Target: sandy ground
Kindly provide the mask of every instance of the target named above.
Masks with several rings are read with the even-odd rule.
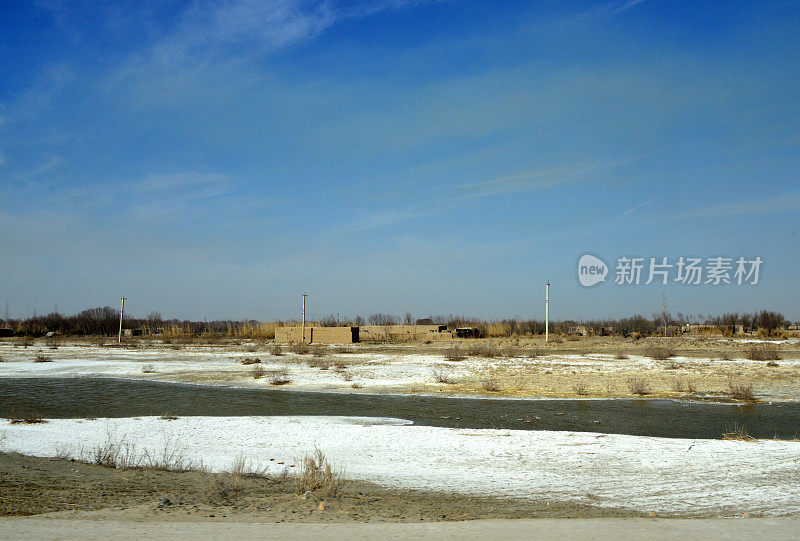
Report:
[[[0,516],[41,515],[52,518],[95,521],[226,522],[415,522],[465,520],[495,518],[568,517],[613,517],[636,516],[632,512],[579,504],[475,497],[458,494],[392,489],[365,482],[345,481],[337,498],[321,498],[313,494],[304,498],[296,494],[294,483],[291,478],[243,476],[235,479],[236,491],[231,491],[223,497],[219,487],[232,484],[232,476],[202,472],[170,472],[147,469],[115,469],[55,458],[40,458],[0,452]]]
[[[230,471],[237,459],[245,461],[249,470],[260,471],[272,478],[295,475],[301,458],[318,447],[348,479],[371,482],[395,490],[414,490],[565,505],[571,504],[662,515],[716,517],[720,516],[800,514],[800,442],[767,440],[751,441],[697,440],[570,432],[460,429],[411,425],[397,418],[313,417],[186,417],[170,420],[154,417],[111,419],[55,419],[39,424],[3,424],[1,450],[39,456],[68,456],[90,460],[111,443],[117,445],[130,464],[150,464],[141,457],[181,457],[182,463],[214,472]]]
[[[37,518],[0,518],[0,536],[15,539],[102,539],[137,540],[145,538],[182,539],[300,539],[368,540],[447,539],[504,540],[535,539],[545,541],[571,539],[605,540],[646,539],[655,541],[681,539],[730,540],[741,539],[796,540],[800,522],[797,517],[700,520],[643,518],[613,519],[570,519],[488,520],[428,523],[374,524],[303,524],[188,522],[137,522],[113,520],[62,520],[45,517]]]
[[[745,359],[749,346],[766,342],[758,339],[694,338],[650,338],[634,341],[618,338],[572,337],[545,344],[542,339],[475,340],[406,344],[359,344],[347,346],[319,346],[307,354],[296,354],[284,346],[277,355],[270,343],[251,341],[224,341],[220,343],[164,343],[152,340],[138,340],[118,346],[111,343],[61,342],[54,349],[42,340],[26,346],[19,340],[0,341],[0,377],[70,376],[91,375],[260,387],[274,386],[279,378],[287,382],[279,387],[288,390],[435,394],[461,396],[557,397],[632,397],[631,379],[641,379],[649,397],[726,397],[732,384],[751,386],[757,398],[766,401],[800,401],[800,339],[770,341],[779,350],[780,360],[770,363]],[[669,348],[675,356],[657,361],[645,355],[652,346]],[[244,365],[243,360],[258,358],[258,365]],[[464,359],[452,359],[453,347]]]

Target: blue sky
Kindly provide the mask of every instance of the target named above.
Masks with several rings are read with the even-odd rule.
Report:
[[[250,1],[81,3],[55,1],[4,2],[0,10],[0,307],[18,316],[117,303],[122,294],[135,314],[158,310],[167,318],[295,318],[303,291],[309,293],[309,314],[462,313],[486,317],[543,317],[544,282],[550,279],[554,318],[615,317],[660,311],[664,295],[672,312],[703,314],[771,308],[797,320],[800,217],[800,6],[794,2],[483,2],[388,0],[365,2]],[[614,285],[614,263],[621,256],[763,258],[758,285]],[[610,280],[588,289],[577,284],[577,261],[585,252],[599,256],[611,266]]]

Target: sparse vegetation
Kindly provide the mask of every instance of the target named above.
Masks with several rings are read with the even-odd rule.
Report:
[[[628,355],[626,355],[620,352],[619,352],[615,354],[614,358],[617,360],[626,360],[629,358]]]
[[[665,360],[674,356],[675,356],[675,352],[671,349],[666,347],[660,346],[648,346],[644,351],[644,355],[654,360]]]
[[[473,357],[494,358],[500,356],[500,352],[498,348],[493,344],[489,343],[475,343],[469,347],[468,351],[468,355]]]
[[[577,381],[572,386],[574,393],[579,396],[585,396],[589,394],[588,386],[585,382],[581,381]]]
[[[484,391],[491,392],[498,392],[502,390],[498,381],[496,377],[490,376],[482,380],[481,385]]]
[[[327,459],[321,450],[315,449],[313,453],[307,455],[299,461],[299,468],[296,480],[295,491],[298,495],[310,493],[323,498],[335,498],[339,492],[343,474],[341,470],[335,468]]]
[[[301,355],[305,355],[309,353],[309,346],[301,341],[300,343],[294,343],[289,346],[289,351],[296,354]]]
[[[259,379],[263,378],[266,372],[264,368],[259,363],[258,365],[254,365],[251,370],[251,374],[254,380],[255,379]]]
[[[141,368],[142,373],[156,373],[157,371],[154,366],[153,364],[143,364]]]
[[[269,351],[270,355],[275,356],[283,356],[284,354],[283,350],[280,344],[274,344],[270,347]]]
[[[289,375],[288,369],[283,369],[273,370],[269,372],[269,381],[271,385],[275,386],[279,386],[288,384],[292,381]]]
[[[52,362],[52,358],[46,355],[40,354],[41,355],[37,355],[33,362],[41,363],[46,362]]]
[[[454,362],[463,361],[466,357],[461,351],[458,347],[454,346],[446,350],[444,354],[444,359],[447,361]]]
[[[745,357],[750,360],[761,361],[776,361],[781,359],[777,348],[774,344],[754,344],[748,348]]]
[[[736,400],[752,402],[755,401],[754,391],[752,383],[733,382],[729,382],[728,387],[728,393],[730,397]]]
[[[257,357],[252,358],[248,357],[245,358],[241,360],[241,365],[247,365],[260,364],[261,360]]]
[[[18,408],[9,412],[8,417],[10,424],[32,424],[45,423],[46,421],[36,412]]]
[[[446,384],[451,385],[456,383],[449,372],[441,368],[437,368],[433,370],[433,374],[434,380],[438,383]]]
[[[649,383],[645,378],[641,377],[635,377],[627,379],[628,388],[632,394],[641,395],[645,395],[650,394],[651,391]]]

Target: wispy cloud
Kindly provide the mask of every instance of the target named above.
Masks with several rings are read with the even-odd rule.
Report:
[[[768,214],[800,211],[800,191],[796,191],[761,199],[726,203],[693,210],[682,213],[677,217],[681,219],[722,217],[752,214]]]
[[[603,160],[588,164],[572,166],[572,165],[559,166],[522,174],[499,178],[483,182],[463,184],[458,188],[465,190],[468,198],[476,198],[524,192],[585,180],[593,174],[628,164],[640,158],[636,157],[614,161]]]
[[[620,218],[624,217],[637,211],[665,197],[665,194],[663,194],[658,196],[651,199],[647,200],[624,211],[620,214]]]

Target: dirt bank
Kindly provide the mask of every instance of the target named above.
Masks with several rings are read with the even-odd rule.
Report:
[[[0,516],[20,516],[50,513],[57,517],[121,520],[279,522],[411,522],[543,517],[556,518],[638,516],[629,511],[574,504],[471,497],[444,493],[386,489],[369,483],[346,481],[339,497],[323,499],[311,494],[305,499],[295,494],[293,480],[246,477],[232,479],[230,475],[199,472],[170,472],[151,470],[118,470],[66,460],[31,457],[12,453],[0,453]]]

